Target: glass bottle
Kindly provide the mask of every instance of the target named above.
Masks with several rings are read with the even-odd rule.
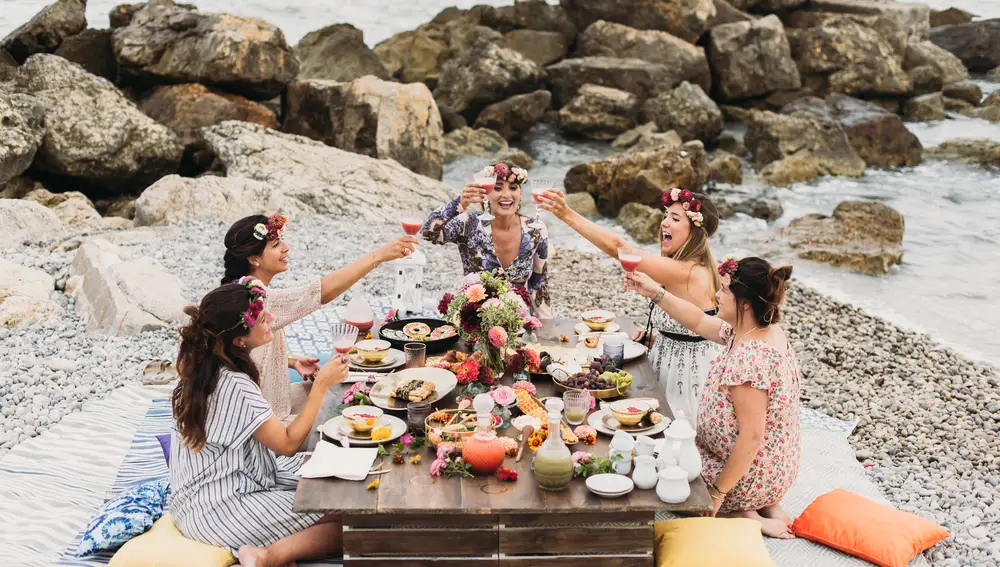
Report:
[[[535,453],[532,466],[535,478],[540,488],[553,491],[565,489],[573,477],[573,467],[570,450],[563,441],[560,428],[561,413],[565,405],[561,399],[555,398],[547,401],[546,406],[548,417],[548,434],[544,443]]]
[[[470,470],[477,474],[493,474],[502,464],[505,457],[505,451],[502,441],[498,438],[493,425],[494,421],[491,413],[494,406],[494,399],[488,394],[478,394],[473,401],[473,406],[477,413],[477,428],[475,433],[465,441],[462,452],[462,457],[470,466]]]
[[[344,322],[358,328],[360,337],[358,338],[364,338],[373,326],[374,315],[372,309],[361,290],[352,293],[352,297],[347,306],[344,313]]]

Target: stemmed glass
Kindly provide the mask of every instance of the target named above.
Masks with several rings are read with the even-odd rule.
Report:
[[[618,258],[623,268],[627,272],[634,272],[641,262],[642,257],[641,252],[639,249],[628,247],[620,247],[618,250]]]
[[[342,323],[333,326],[332,329],[334,349],[341,355],[345,355],[353,348],[359,333],[359,329],[352,325]]]
[[[540,218],[541,209],[539,205],[541,202],[541,197],[548,191],[555,188],[555,184],[552,180],[544,179],[531,179],[530,185],[532,196],[535,202],[535,214],[533,222],[527,226],[538,229],[545,227]]]
[[[489,212],[488,203],[488,197],[495,187],[497,177],[495,173],[485,173],[479,172],[474,175],[473,184],[485,190],[487,199],[483,204],[483,213],[478,215],[479,220],[484,223],[488,223],[496,218]]]
[[[426,215],[419,211],[408,210],[400,212],[400,222],[405,233],[410,236],[417,236],[421,229]],[[414,254],[415,259],[423,256],[418,249]]]

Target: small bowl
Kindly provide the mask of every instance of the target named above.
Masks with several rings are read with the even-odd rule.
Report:
[[[609,410],[614,418],[622,425],[630,427],[637,425],[650,408],[649,403],[635,399],[624,399],[609,404]],[[631,407],[639,411],[629,411]]]
[[[375,428],[383,414],[383,410],[373,406],[360,405],[362,406],[352,406],[344,409],[341,414],[353,430],[359,433],[366,433]]]
[[[613,312],[604,310],[590,310],[583,313],[581,316],[584,322],[591,331],[604,331],[614,320],[616,316]]]
[[[392,345],[388,341],[375,339],[369,339],[358,342],[354,347],[366,363],[378,363],[382,361],[388,353]]]

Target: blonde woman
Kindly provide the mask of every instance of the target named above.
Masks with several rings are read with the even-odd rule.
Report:
[[[638,269],[647,274],[670,293],[697,306],[708,314],[715,315],[715,295],[720,287],[720,281],[707,239],[718,229],[719,220],[715,205],[706,197],[688,190],[674,189],[663,194],[662,203],[666,210],[661,226],[661,255],[644,254]],[[697,414],[699,397],[710,365],[720,351],[716,345],[691,332],[661,309],[656,308],[652,302],[646,331],[638,331],[633,338],[650,344],[650,358],[674,415],[681,412],[693,419]],[[623,237],[592,222],[568,207],[561,191],[552,189],[543,196],[540,205],[611,257],[618,258],[618,249],[630,245]]]

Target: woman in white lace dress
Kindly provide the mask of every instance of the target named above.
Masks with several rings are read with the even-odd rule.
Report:
[[[717,230],[719,220],[715,206],[706,196],[686,190],[674,189],[663,194],[662,202],[665,212],[661,225],[661,255],[644,254],[638,269],[646,273],[670,293],[700,307],[707,313],[714,313],[716,293],[721,285],[708,242],[709,237]],[[650,345],[650,359],[674,415],[682,412],[692,418],[697,415],[698,400],[711,363],[720,350],[717,346],[690,332],[661,310],[651,305],[646,330],[637,332],[633,338]],[[561,191],[551,190],[543,197],[541,207],[550,212],[611,257],[618,258],[618,248],[631,246],[621,236],[596,224],[569,208]]]

